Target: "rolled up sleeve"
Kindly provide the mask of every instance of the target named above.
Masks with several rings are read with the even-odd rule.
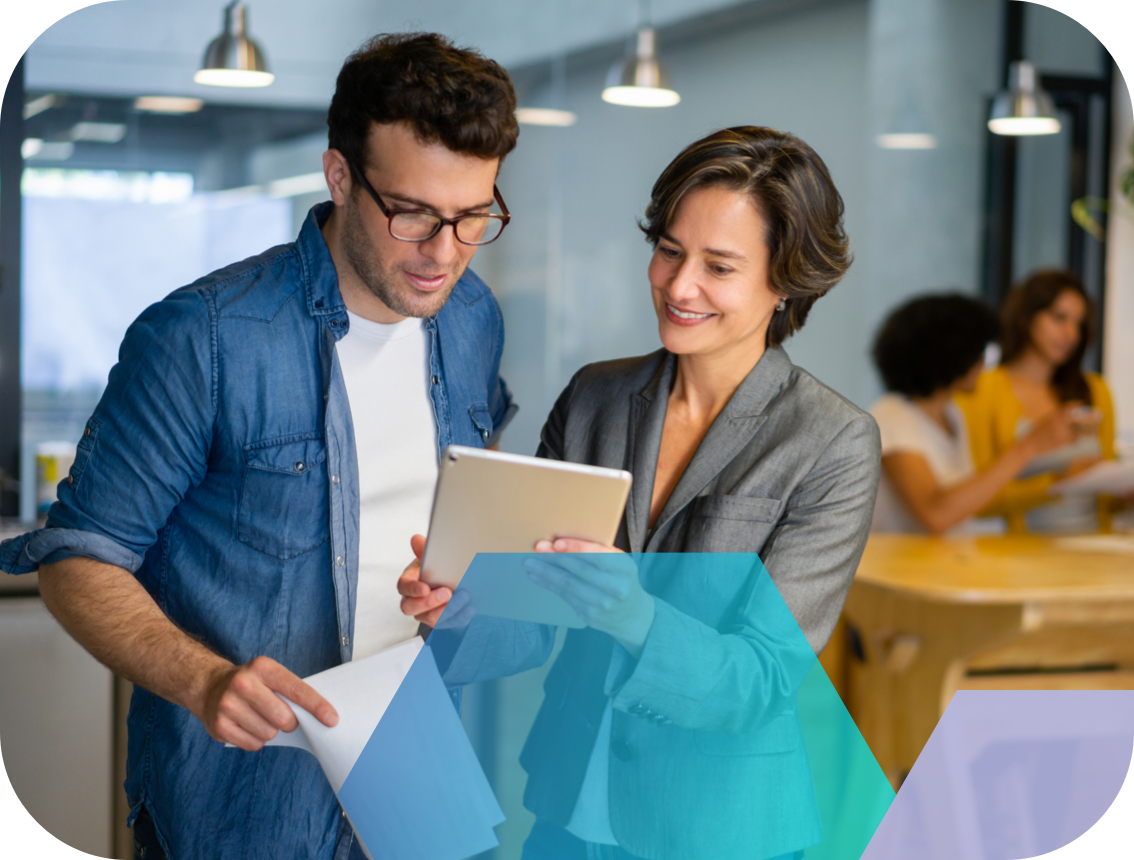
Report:
[[[46,528],[20,536],[0,546],[0,568],[10,573],[28,573],[43,564],[81,555],[135,572],[172,512],[188,490],[202,481],[206,470],[215,412],[215,330],[207,296],[196,290],[182,290],[147,309],[128,329],[104,394],[86,426],[69,476],[59,484],[58,498],[49,511]]]

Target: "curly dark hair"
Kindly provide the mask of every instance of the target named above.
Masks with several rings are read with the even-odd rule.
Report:
[[[1079,278],[1072,272],[1056,268],[1039,269],[1011,289],[1002,306],[1001,364],[1006,364],[1018,357],[1030,343],[1030,331],[1033,319],[1038,313],[1051,307],[1062,292],[1069,290],[1075,292],[1084,300],[1087,311],[1080,329],[1079,343],[1069,358],[1055,370],[1051,384],[1061,402],[1080,401],[1086,404],[1092,404],[1090,388],[1082,371],[1082,364],[1085,353],[1094,336],[1094,303]]]
[[[671,223],[683,195],[696,188],[721,187],[749,194],[766,221],[771,288],[786,301],[786,310],[774,314],[765,339],[768,346],[777,346],[803,326],[814,302],[837,284],[852,263],[848,239],[842,223],[844,204],[823,161],[808,144],[790,134],[763,127],[745,126],[722,129],[689,145],[665,169],[655,183],[641,228],[654,248]]]
[[[367,165],[366,141],[372,123],[408,122],[423,142],[440,142],[453,151],[486,159],[503,158],[515,147],[520,128],[515,117],[516,97],[509,74],[497,63],[472,50],[456,48],[446,37],[432,33],[381,34],[370,39],[348,57],[340,72],[328,114],[329,145],[361,170]]]
[[[887,389],[911,397],[927,397],[961,379],[980,361],[988,344],[996,340],[1000,327],[996,314],[985,302],[959,293],[920,296],[904,303],[890,314],[877,333],[872,350],[872,357]]]

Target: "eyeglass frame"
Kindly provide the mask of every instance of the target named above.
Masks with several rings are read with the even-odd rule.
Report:
[[[448,219],[435,212],[425,209],[391,207],[384,203],[379,195],[367,179],[360,168],[348,160],[348,164],[352,173],[362,186],[367,191],[386,218],[388,230],[391,236],[399,241],[418,243],[428,241],[433,238],[447,225],[453,225],[455,239],[462,244],[474,247],[490,244],[499,238],[510,221],[511,215],[495,182],[493,189],[494,199],[501,209],[502,213],[469,213]],[[407,239],[393,234],[393,217],[400,214],[420,214],[433,216],[439,220],[436,227],[429,235],[419,239]],[[473,217],[497,219],[501,221],[502,225],[498,234],[486,242],[475,243],[462,240],[457,230],[458,222]]]

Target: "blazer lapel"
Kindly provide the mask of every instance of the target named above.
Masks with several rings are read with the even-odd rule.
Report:
[[[646,387],[631,396],[628,426],[627,457],[629,469],[634,477],[626,511],[627,530],[631,552],[642,552],[646,542],[652,495],[675,357],[668,354]]]
[[[765,420],[764,409],[786,381],[792,365],[785,352],[779,346],[767,350],[730,399],[705,434],[694,455],[662,509],[647,540],[647,546],[669,521],[698,495],[736,456],[751,440]],[[656,473],[657,449],[653,454],[653,468]],[[657,443],[660,447],[661,433],[659,429]],[[639,474],[635,463],[635,476]],[[664,409],[661,420],[664,425]]]

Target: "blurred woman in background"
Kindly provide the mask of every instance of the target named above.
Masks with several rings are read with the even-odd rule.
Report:
[[[1109,531],[1111,499],[1086,496],[1062,499],[1048,492],[1055,482],[1080,472],[1100,459],[1114,459],[1115,420],[1110,392],[1101,376],[1082,369],[1083,358],[1093,336],[1094,306],[1081,281],[1070,271],[1043,268],[1012,289],[1002,307],[1001,365],[981,376],[972,394],[957,399],[967,418],[975,468],[982,473],[1040,422],[1060,409],[1068,411],[1077,427],[1078,438],[1027,468],[1021,478],[1007,483],[983,513],[1005,517],[1011,532],[1072,532]]]
[[[873,359],[889,392],[870,409],[879,425],[882,445],[882,475],[871,529],[887,532],[1003,531],[1002,520],[973,520],[1035,456],[1075,439],[1068,410],[1056,409],[1019,439],[1014,439],[979,474],[973,460],[965,419],[954,399],[955,394],[974,391],[981,371],[985,349],[997,336],[1000,328],[994,312],[982,301],[958,294],[926,296],[909,301],[893,312],[878,331],[873,348]]]

